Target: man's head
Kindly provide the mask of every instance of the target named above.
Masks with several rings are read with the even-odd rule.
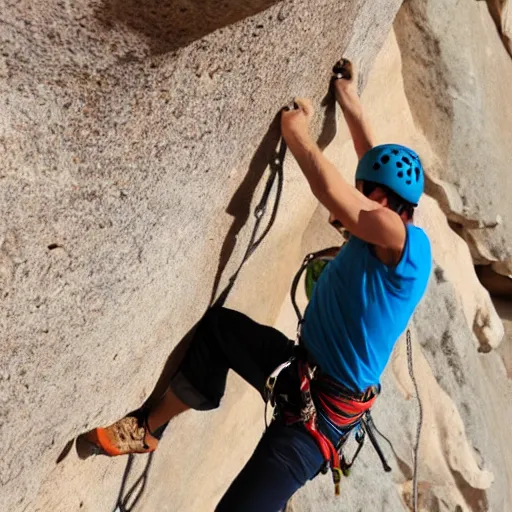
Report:
[[[367,197],[385,207],[387,207],[394,211],[401,216],[404,222],[412,221],[413,218],[415,205],[410,203],[399,196],[392,190],[388,187],[374,182],[360,180],[356,180],[356,188]]]
[[[411,220],[414,209],[423,193],[424,183],[424,171],[418,155],[410,148],[394,144],[387,144],[372,148],[361,158],[356,171],[356,186],[360,191],[373,200],[395,211],[406,220]]]

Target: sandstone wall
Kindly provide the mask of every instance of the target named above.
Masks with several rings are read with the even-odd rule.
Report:
[[[431,183],[429,190],[439,201],[450,221],[457,225],[470,247],[476,263],[491,264],[496,273],[512,275],[511,263],[512,203],[509,198],[512,182],[509,166],[511,146],[508,135],[512,121],[512,105],[509,100],[512,75],[511,59],[501,41],[486,4],[482,2],[458,3],[442,0],[413,1],[406,1],[395,23],[397,36],[403,52],[405,89],[416,124],[427,138],[434,153],[429,163]]]
[[[140,404],[155,384],[167,356],[208,306],[217,274],[223,273],[223,286],[243,255],[254,219],[251,215],[269,173],[266,169],[279,135],[271,123],[280,107],[296,95],[312,96],[318,104],[325,94],[332,64],[349,48],[368,70],[390,29],[400,1],[259,1],[195,2],[94,0],[77,2],[3,1],[1,9],[0,101],[1,314],[0,435],[5,450],[0,464],[0,510],[110,510],[116,500],[127,461],[88,460],[82,464],[72,451],[58,466],[56,460],[68,441],[93,425],[109,423]],[[211,510],[261,432],[260,407],[233,407],[251,392],[237,382],[222,411],[206,416],[192,414],[176,425],[149,470],[146,510]],[[272,322],[286,293],[298,253],[299,235],[315,207],[313,199],[297,169],[287,164],[284,196],[272,234],[251,260],[237,284],[231,303],[266,322]],[[229,433],[230,445],[219,442]]]
[[[0,291],[2,299],[0,362],[0,435],[5,447],[0,467],[0,511],[112,511],[120,504],[133,511],[210,511],[253,449],[263,429],[263,407],[257,394],[233,375],[222,409],[211,414],[189,413],[172,423],[155,455],[113,460],[99,457],[81,461],[67,442],[89,427],[110,422],[139,405],[155,386],[166,359],[216,295],[220,293],[241,261],[255,221],[252,215],[271,172],[266,168],[279,138],[273,120],[278,108],[296,95],[310,95],[318,106],[325,95],[332,63],[344,54],[362,63],[363,99],[381,140],[415,144],[428,167],[430,195],[422,203],[416,220],[431,236],[437,266],[427,295],[413,322],[414,360],[426,415],[420,452],[420,482],[422,510],[507,511],[511,506],[512,456],[504,425],[510,425],[512,388],[497,348],[504,329],[486,291],[478,283],[472,263],[489,265],[500,274],[509,274],[512,212],[505,192],[510,191],[508,134],[512,120],[507,94],[512,64],[485,2],[453,5],[441,0],[411,0],[404,4],[390,33],[400,1],[255,1],[235,2],[156,1],[3,2],[0,18],[0,155]],[[285,160],[283,194],[272,230],[241,271],[227,302],[263,322],[273,322],[293,336],[295,321],[286,298],[293,273],[306,252],[337,240],[290,155]],[[405,511],[410,500],[413,437],[416,427],[416,410],[402,340],[383,379],[384,391],[374,414],[380,428],[392,439],[396,455],[384,446],[394,471],[384,475],[370,446],[365,449],[351,478],[343,482],[343,500],[334,498],[328,476],[309,484],[290,504],[290,510]],[[330,156],[349,180],[357,161],[345,125],[335,125],[332,105],[317,110],[315,129]],[[510,357],[510,338],[498,349],[504,358]],[[264,222],[268,222],[277,181]]]

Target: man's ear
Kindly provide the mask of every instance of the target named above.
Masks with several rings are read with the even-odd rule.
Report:
[[[404,223],[413,222],[414,212],[414,210],[411,216],[409,216],[407,210],[404,210],[400,215],[400,217]]]
[[[369,197],[372,200],[380,204],[380,205],[385,207],[388,206],[388,198],[387,194],[382,188],[378,187],[376,187],[372,192]]]

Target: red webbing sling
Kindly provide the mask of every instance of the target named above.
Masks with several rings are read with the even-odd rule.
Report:
[[[300,388],[302,403],[302,408],[298,416],[285,409],[284,414],[284,419],[287,424],[301,422],[316,442],[325,460],[329,463],[332,474],[336,495],[340,495],[340,483],[342,475],[339,452],[333,444],[317,427],[317,408],[315,401],[329,420],[337,427],[344,430],[349,430],[359,422],[366,411],[370,409],[374,403],[377,395],[375,388],[370,388],[360,400],[340,391],[339,386],[325,375],[314,376],[315,371],[306,361],[297,360],[300,383]],[[314,382],[314,391],[310,390],[312,381]]]

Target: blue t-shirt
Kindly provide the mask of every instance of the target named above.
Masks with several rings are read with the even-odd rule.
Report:
[[[374,255],[369,244],[353,236],[342,248],[336,258],[327,265],[315,286],[311,300],[305,312],[301,338],[305,347],[322,370],[350,390],[362,392],[370,386],[379,384],[381,375],[389,359],[396,342],[405,329],[416,307],[424,294],[432,268],[432,259],[429,239],[423,230],[410,224],[406,226],[406,241],[400,262],[394,267],[385,265]]]

